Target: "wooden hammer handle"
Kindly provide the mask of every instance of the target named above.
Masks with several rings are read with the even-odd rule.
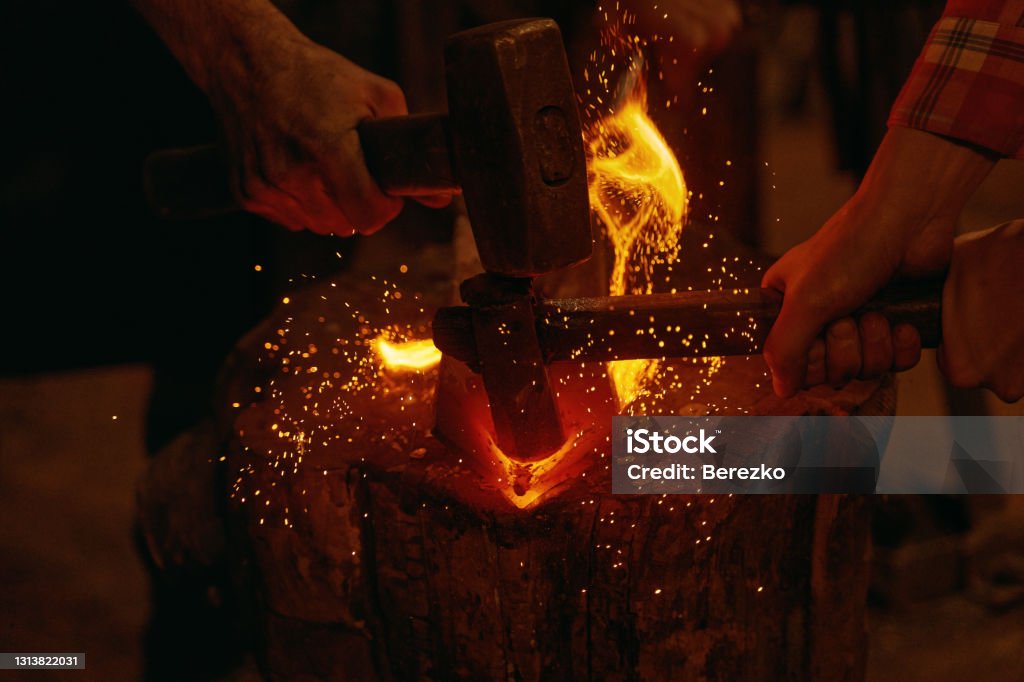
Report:
[[[397,197],[414,197],[459,192],[451,163],[449,127],[446,114],[421,114],[411,116],[366,120],[359,125],[358,132],[363,155],[371,175],[384,193]],[[149,207],[160,217],[172,220],[184,220],[208,217],[242,210],[229,184],[229,171],[221,148],[213,143],[194,147],[154,151],[145,159],[143,171],[143,185]]]
[[[782,296],[774,290],[756,288],[730,291],[698,291],[674,294],[547,300],[540,301],[534,309],[538,335],[546,362],[569,360],[600,361],[648,358],[747,355],[759,353],[781,308]],[[893,324],[906,323],[918,329],[924,347],[936,348],[940,341],[941,282],[931,280],[891,285],[855,313],[855,317],[868,312],[880,312]],[[470,309],[466,306],[439,309],[433,324],[434,343],[442,352],[474,366],[480,361],[472,333]]]

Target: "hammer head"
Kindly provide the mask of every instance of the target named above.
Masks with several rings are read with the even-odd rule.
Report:
[[[445,55],[449,110],[454,157],[481,262],[487,272],[514,277],[530,277],[566,267],[590,258],[592,245],[585,151],[574,91],[562,38],[556,23],[549,19],[528,19],[491,24],[453,35],[447,40]]]

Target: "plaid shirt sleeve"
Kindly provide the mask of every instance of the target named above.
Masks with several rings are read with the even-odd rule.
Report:
[[[889,125],[914,128],[969,142],[991,150],[1003,156],[1024,159],[1024,0],[949,0],[940,20],[935,26],[890,114]]]

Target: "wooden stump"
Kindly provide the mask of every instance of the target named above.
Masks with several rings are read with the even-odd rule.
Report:
[[[201,560],[227,563],[262,635],[257,654],[266,677],[276,680],[336,679],[695,680],[862,679],[865,661],[864,600],[867,586],[868,520],[865,499],[833,496],[613,496],[607,463],[610,416],[616,411],[601,367],[556,366],[559,400],[577,443],[543,471],[518,471],[490,447],[485,405],[475,377],[464,371],[444,372],[439,405],[444,440],[434,437],[436,370],[391,373],[366,363],[367,349],[351,340],[368,339],[386,315],[404,321],[406,330],[424,337],[432,309],[449,301],[448,282],[419,282],[397,299],[390,284],[349,277],[308,290],[281,308],[242,344],[226,375],[223,413],[206,452],[192,444],[160,456],[190,460],[195,467],[156,464],[141,490],[141,513],[152,551],[166,563]],[[673,377],[674,391],[648,398],[648,408],[671,413],[840,414],[891,409],[892,385],[857,383],[840,392],[821,389],[784,402],[772,395],[760,358],[728,359],[708,381],[709,363],[671,362],[659,374]],[[197,537],[184,537],[177,519],[217,505],[174,497],[173,478],[205,469],[211,498],[228,499],[223,538],[209,538],[209,521]],[[217,488],[209,460],[224,468],[229,489]]]

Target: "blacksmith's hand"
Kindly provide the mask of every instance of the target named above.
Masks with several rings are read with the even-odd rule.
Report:
[[[372,233],[396,217],[402,209],[403,200],[385,195],[373,180],[364,161],[356,128],[365,119],[407,114],[405,98],[397,84],[368,72],[339,55],[300,36],[279,44],[268,64],[251,65],[219,80],[210,97],[220,118],[228,148],[234,193],[244,208],[291,229],[308,229],[317,233],[344,236]],[[426,200],[429,205],[443,205],[448,199]]]
[[[207,94],[220,121],[229,158],[232,189],[242,207],[289,228],[343,236],[374,232],[399,214],[403,201],[384,194],[373,180],[364,161],[356,128],[363,119],[407,114],[405,98],[397,84],[370,73],[341,56],[307,39],[269,0],[220,0],[201,4],[188,0],[131,0],[134,5],[159,34],[197,85]],[[449,197],[425,198],[422,203],[438,206],[447,203]]]
[[[895,277],[922,277],[942,273],[949,265],[953,249],[953,226],[964,204],[994,165],[993,156],[933,134],[896,126],[888,132],[857,192],[817,233],[782,256],[764,275],[762,285],[784,294],[782,310],[767,339],[764,350],[776,393],[786,398],[805,386],[827,383],[838,387],[855,378],[873,378],[892,369],[906,369],[918,362],[921,342],[915,329],[906,325],[891,329],[880,315],[864,315],[859,321],[848,317]]]

